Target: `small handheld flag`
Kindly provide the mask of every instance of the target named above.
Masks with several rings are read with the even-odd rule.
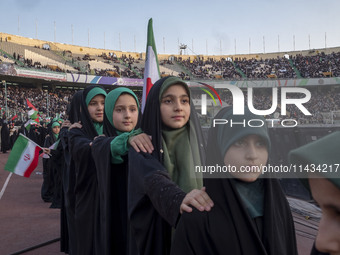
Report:
[[[20,134],[15,142],[11,151],[7,162],[5,166],[5,170],[9,171],[21,176],[29,177],[30,175],[38,165],[39,151],[43,149],[35,143],[24,135]]]

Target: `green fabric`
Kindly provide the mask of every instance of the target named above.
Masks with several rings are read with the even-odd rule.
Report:
[[[190,138],[196,138],[194,127],[189,129],[189,124],[179,129],[167,130],[163,129],[162,133],[163,141],[163,147],[164,165],[168,172],[171,178],[183,191],[187,193],[194,189],[201,189],[203,185],[202,173],[194,171],[195,167],[201,165],[199,153],[198,148],[198,143],[196,139],[189,139],[189,132],[194,132],[190,134]]]
[[[119,135],[114,138],[111,142],[110,144],[111,152],[111,162],[114,164],[119,164],[124,162],[122,156],[126,155],[128,153],[129,147],[128,141],[130,137],[143,133],[141,129],[136,129],[138,130],[133,130],[129,132],[119,132]]]
[[[109,92],[105,99],[105,114],[107,118],[113,127],[115,127],[113,121],[113,112],[116,102],[121,94],[123,93],[127,93],[134,97],[136,101],[138,109],[139,109],[139,104],[138,99],[134,92],[131,90],[127,88],[123,87],[119,87]]]
[[[54,136],[56,140],[59,138],[59,134],[57,134],[53,133]]]
[[[320,175],[325,178],[329,180],[334,184],[340,189],[340,165],[336,172],[335,170],[336,164],[340,164],[340,131],[337,131],[326,136],[318,140],[312,142],[293,150],[289,153],[289,157],[290,163],[298,166],[301,165],[304,167],[307,165],[314,164],[316,170],[319,165],[323,170],[323,166],[328,166],[322,171],[316,171],[313,173]],[[306,179],[311,171],[303,171],[300,176],[303,182],[308,189],[309,187],[308,183]],[[332,166],[332,171],[330,170],[330,166]]]
[[[54,128],[55,126],[59,126],[61,125],[57,122],[54,122],[51,127]]]
[[[94,127],[97,132],[98,135],[102,135],[103,133],[103,123],[101,123],[93,122]]]
[[[218,145],[220,149],[222,158],[224,158],[225,154],[231,145],[243,137],[250,135],[257,135],[264,139],[267,145],[268,151],[269,153],[271,149],[271,144],[265,119],[261,116],[252,114],[246,106],[245,108],[244,115],[233,115],[233,111],[231,107],[224,115],[222,118],[229,122],[226,124],[215,125],[218,127],[217,135],[218,141]],[[261,119],[265,124],[261,127],[249,127],[247,122],[252,119]],[[241,124],[236,124],[231,127],[231,119],[235,123],[239,123],[245,121],[245,127]],[[260,125],[260,122],[255,122],[251,125]]]
[[[85,100],[86,104],[86,105],[90,105],[89,104],[93,97],[95,97],[97,95],[101,94],[105,96],[106,98],[107,94],[103,89],[98,87],[95,87],[89,91],[87,95]]]
[[[234,180],[235,186],[237,190],[246,209],[251,217],[252,218],[263,216],[264,200],[264,184],[263,179],[257,179],[256,181],[252,182],[245,182],[237,180]]]
[[[164,92],[172,85],[178,84],[183,85],[187,92],[189,97],[190,97],[190,91],[187,84],[180,79],[181,78],[175,77],[171,77],[167,79],[166,79],[162,85],[160,89],[159,98],[160,102]]]

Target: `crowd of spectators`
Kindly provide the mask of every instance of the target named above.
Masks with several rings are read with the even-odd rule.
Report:
[[[166,65],[170,69],[175,63],[182,71],[176,71],[179,77],[185,80],[194,79],[208,79],[212,80],[219,79],[233,80],[246,79],[276,79],[305,78],[340,77],[340,52],[334,52],[327,54],[318,51],[312,50],[306,56],[301,54],[291,55],[283,55],[272,58],[254,58],[250,59],[244,58],[222,58],[218,60],[211,57],[194,56],[185,60],[180,57],[171,57],[171,59],[159,61],[160,65]],[[87,53],[82,56],[74,55],[69,51],[63,51],[61,55],[70,60],[70,65],[80,73],[104,76],[110,76],[132,78],[143,78],[144,68],[144,60],[139,57],[125,54],[118,58],[114,52],[110,52],[109,54],[103,53],[97,56],[93,56]],[[48,65],[43,66],[37,61],[30,59],[26,59],[21,55],[13,53],[13,59],[23,63],[26,67],[30,68],[45,69],[50,71],[65,72],[70,72],[70,70],[64,70],[62,66],[57,68]],[[99,69],[93,68],[92,70],[89,63],[94,60],[101,61],[112,66],[112,68]]]
[[[9,120],[16,115],[18,116],[15,121],[23,122],[28,119],[28,114],[27,99],[39,111],[39,115],[43,118],[54,117],[58,115],[65,116],[67,111],[67,106],[71,101],[72,97],[76,90],[66,89],[55,89],[53,92],[36,88],[23,87],[15,86],[7,86],[7,106],[8,112],[6,117]],[[6,102],[5,101],[5,88],[2,86],[0,90],[0,102],[1,114],[4,115]],[[142,91],[134,91],[141,103]]]
[[[57,89],[53,92],[50,92],[35,88],[31,88],[14,86],[7,86],[7,118],[10,119],[16,115],[18,116],[16,121],[25,121],[28,117],[27,113],[28,111],[26,99],[28,99],[31,104],[37,109],[42,117],[54,117],[58,114],[64,115],[66,112],[67,106],[75,92],[74,90],[61,89]],[[5,90],[3,87],[0,91],[0,107],[4,110],[6,105],[5,98]]]
[[[340,75],[340,52],[328,54],[322,52],[309,56],[303,56],[299,54],[292,56],[285,55],[285,56],[267,59],[258,59],[254,58],[250,59],[243,58],[243,59],[236,58],[234,59],[230,58],[226,59],[216,60],[212,58],[205,59],[199,58],[184,60],[180,62],[191,72],[192,76],[198,79],[226,79],[230,80],[249,79],[269,79],[276,78],[280,79],[295,78],[311,78],[332,77],[336,77]]]
[[[41,117],[55,117],[58,113],[62,116],[66,114],[67,106],[76,90],[66,89],[56,89],[52,92],[35,88],[31,88],[15,86],[7,86],[7,107],[9,110],[7,116],[9,120],[17,114],[18,116],[17,120],[24,122],[27,118],[27,107],[26,98],[39,110]],[[299,124],[328,124],[325,121],[325,115],[333,111],[340,111],[340,93],[334,88],[329,87],[325,88],[310,88],[311,98],[308,103],[303,104],[313,116],[306,116],[294,105],[287,104],[287,114],[284,118],[288,119],[292,118],[300,121]],[[272,89],[267,88],[254,89],[253,102],[255,109],[263,110],[272,108]],[[230,91],[226,90],[219,90],[218,92],[221,97],[222,101],[229,105],[233,105],[233,100]],[[5,109],[5,89],[2,87],[0,91],[0,108]],[[200,99],[202,91],[193,90],[192,95],[194,99]],[[278,107],[276,111],[281,115],[280,102],[281,102],[280,93],[278,93]],[[297,98],[305,95],[297,94],[289,94],[289,98]],[[141,102],[142,91],[136,91],[137,96]],[[276,118],[272,113],[270,116],[265,117],[271,119]],[[247,102],[247,94],[245,91],[245,102]]]

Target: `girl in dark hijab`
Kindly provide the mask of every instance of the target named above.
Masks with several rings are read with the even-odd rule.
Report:
[[[60,165],[58,161],[56,165],[53,157],[56,157],[55,153],[55,149],[50,149],[51,146],[56,143],[59,137],[60,127],[59,123],[54,122],[50,131],[45,140],[44,147],[51,156],[51,158],[43,158],[43,182],[41,190],[41,194],[42,198],[45,202],[52,202],[51,208],[60,208],[59,200],[60,198],[59,194],[55,194],[56,185],[60,184],[60,176],[57,171],[60,171]]]
[[[100,136],[95,139],[92,145],[92,154],[96,165],[99,193],[100,226],[101,242],[100,249],[96,254],[107,255],[113,254],[122,255],[129,253],[128,242],[129,227],[127,217],[127,190],[128,160],[127,156],[131,141],[134,143],[149,141],[144,145],[151,149],[152,145],[150,139],[147,135],[142,133],[141,129],[135,129],[138,125],[140,114],[138,100],[134,92],[127,88],[121,87],[111,91],[105,99],[104,136]],[[144,146],[142,146],[138,149],[144,150]]]
[[[183,214],[177,227],[171,254],[178,255],[200,254],[209,255],[227,254],[240,255],[292,255],[297,254],[294,226],[292,215],[287,201],[276,179],[260,178],[262,165],[267,164],[270,147],[270,142],[264,118],[253,114],[246,107],[244,115],[233,115],[231,107],[221,109],[214,119],[228,120],[227,124],[212,126],[209,131],[207,150],[207,167],[224,166],[234,170],[223,174],[220,178],[205,176],[204,181],[208,193],[215,205],[210,212],[200,212],[195,209],[191,214]],[[247,123],[252,119],[262,120],[263,125],[256,127],[244,126],[240,123]],[[241,167],[246,167],[251,170],[247,174],[240,171]],[[235,125],[230,125],[232,120]]]
[[[69,128],[71,124],[78,123],[80,120],[80,110],[83,90],[77,92],[73,95],[72,100],[67,109],[68,119],[62,125],[60,133],[60,141],[62,147],[63,159],[62,181],[63,201],[61,209],[61,243],[60,241],[61,251],[73,255],[77,254],[76,250],[75,217],[75,195],[74,191],[76,183],[76,178],[74,166],[74,162],[71,157],[69,149]]]
[[[89,86],[82,92],[81,109],[81,123],[74,123],[73,126],[79,128],[72,128],[69,132],[69,139],[70,153],[74,164],[74,168],[76,176],[75,187],[75,218],[76,240],[76,246],[77,254],[88,255],[96,254],[96,248],[100,243],[100,234],[98,231],[99,216],[98,209],[99,198],[95,164],[91,154],[91,145],[95,137],[103,134],[104,105],[106,94],[105,90],[98,86]]]
[[[142,129],[146,134],[151,135],[154,149],[151,155],[142,152],[138,153],[134,150],[129,150],[129,195],[128,199],[129,215],[135,240],[140,255],[145,254],[169,254],[170,248],[172,227],[175,227],[182,211],[191,211],[190,204],[201,210],[209,210],[213,204],[206,192],[202,182],[202,176],[194,172],[194,165],[201,165],[205,154],[203,139],[196,112],[191,102],[189,89],[186,83],[175,77],[165,77],[156,82],[149,92],[142,120]]]
[[[293,150],[289,153],[290,162],[295,165],[302,166],[305,171],[302,175],[303,178],[308,178],[308,183],[306,179],[301,179],[305,185],[311,192],[313,197],[320,207],[322,211],[322,216],[319,224],[317,237],[311,253],[313,255],[340,254],[340,168],[339,170],[340,162],[340,131],[337,131],[322,138]]]
[[[2,124],[1,133],[1,150],[4,154],[5,153],[10,149],[10,133],[8,124],[7,120],[3,120]]]

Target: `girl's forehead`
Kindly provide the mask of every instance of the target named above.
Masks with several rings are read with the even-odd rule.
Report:
[[[188,96],[187,88],[183,85],[181,84],[174,84],[172,85],[171,85],[163,92],[162,97],[166,96],[168,94],[185,95]]]
[[[105,96],[101,94],[99,94],[95,96],[91,99],[90,103],[92,101],[105,100]]]

